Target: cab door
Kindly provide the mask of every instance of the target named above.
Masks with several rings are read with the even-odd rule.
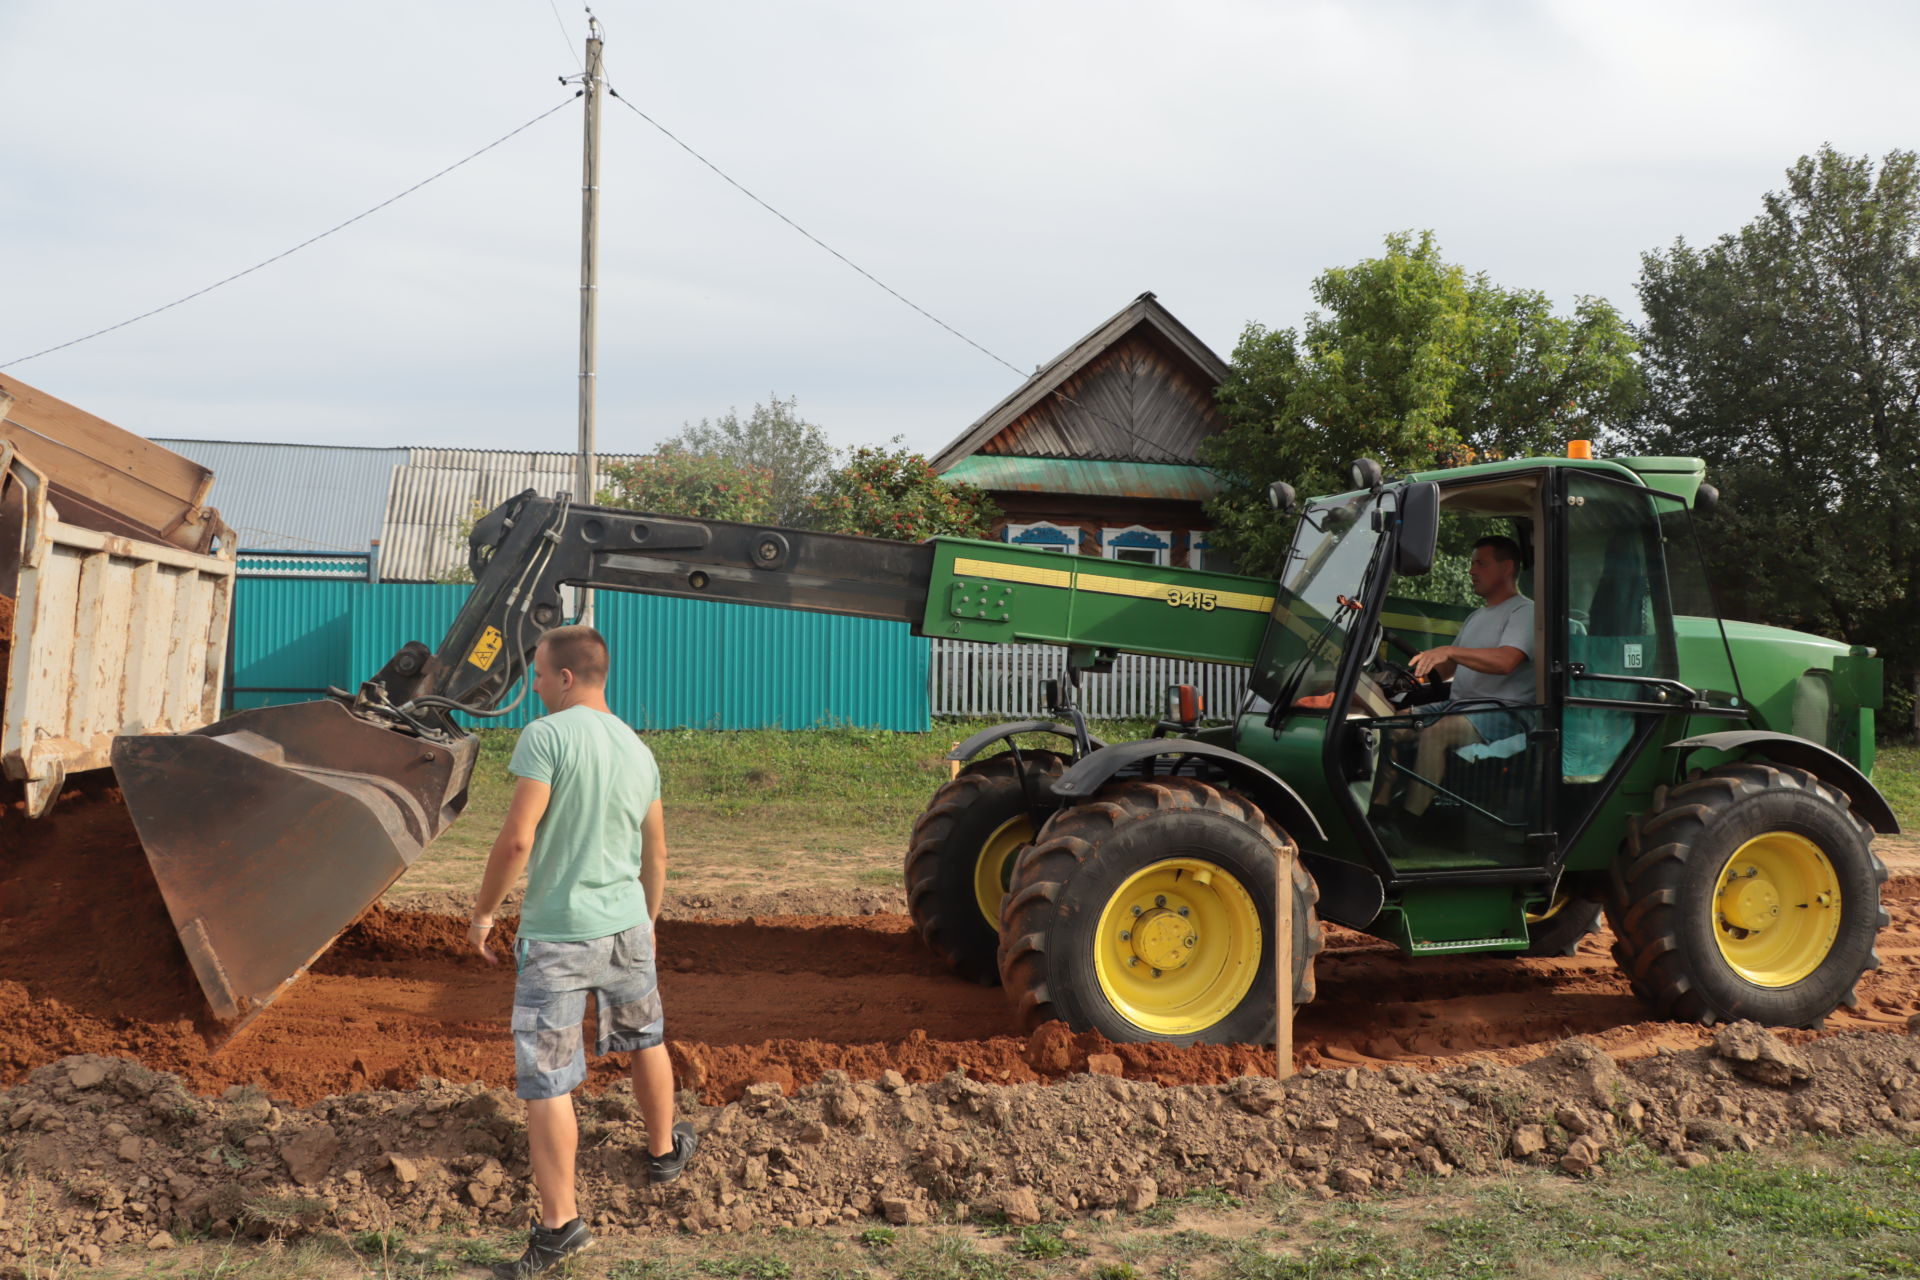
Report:
[[[1555,672],[1562,705],[1561,811],[1569,836],[1577,836],[1610,797],[1652,787],[1651,768],[1634,769],[1672,717],[1700,713],[1700,699],[1720,695],[1735,716],[1740,700],[1722,629],[1704,585],[1685,502],[1600,471],[1565,469],[1560,472],[1564,610],[1560,618]],[[1694,684],[1682,683],[1683,669]]]
[[[1534,697],[1524,704],[1453,699],[1446,710],[1419,706],[1369,722],[1380,748],[1371,779],[1353,789],[1396,879],[1541,868],[1553,855],[1560,754],[1557,705],[1547,671],[1553,636],[1548,620],[1555,615],[1554,527],[1543,518],[1550,473],[1546,468],[1443,488],[1441,500],[1441,561],[1428,576],[1393,579],[1376,618],[1383,635],[1398,637],[1404,646],[1422,649],[1459,640],[1463,626],[1481,604],[1468,588],[1465,563],[1478,539],[1492,534],[1510,538],[1520,549],[1519,593],[1531,601],[1535,619],[1530,647]],[[1451,745],[1444,751],[1423,751],[1430,734],[1445,734]]]

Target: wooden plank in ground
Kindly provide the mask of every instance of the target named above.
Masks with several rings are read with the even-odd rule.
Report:
[[[1293,871],[1297,850],[1290,840],[1284,840],[1278,856],[1274,948],[1277,973],[1276,1079],[1286,1079],[1294,1073],[1293,1023],[1294,1017],[1293,944],[1294,898]]]
[[[0,441],[8,441],[47,475],[63,517],[106,532],[156,538],[199,553],[207,550],[218,524],[204,506],[214,478],[207,468],[8,375],[0,372],[0,396],[12,398],[0,420]]]

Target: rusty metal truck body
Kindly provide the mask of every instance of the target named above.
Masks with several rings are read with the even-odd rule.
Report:
[[[47,813],[70,775],[109,767],[111,743],[119,735],[188,732],[219,718],[235,571],[233,538],[204,502],[213,477],[205,468],[9,377],[0,374],[0,775],[31,818]]]

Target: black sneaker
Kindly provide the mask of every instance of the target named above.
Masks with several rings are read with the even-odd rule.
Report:
[[[559,1228],[547,1228],[535,1223],[531,1229],[525,1253],[517,1260],[495,1264],[491,1273],[500,1280],[521,1280],[541,1274],[592,1245],[593,1240],[582,1218],[577,1217]]]
[[[684,1120],[675,1124],[672,1131],[673,1143],[671,1151],[663,1156],[647,1155],[648,1182],[656,1184],[671,1182],[679,1177],[698,1147],[699,1142],[692,1123]]]

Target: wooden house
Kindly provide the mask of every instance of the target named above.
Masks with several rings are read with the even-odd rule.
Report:
[[[930,460],[944,477],[986,489],[1005,514],[992,535],[1009,542],[1068,553],[1191,567],[1227,568],[1217,553],[1210,557],[1203,504],[1219,487],[1213,474],[1198,464],[1198,445],[1224,427],[1214,397],[1228,365],[1146,292],[1044,367]]]

